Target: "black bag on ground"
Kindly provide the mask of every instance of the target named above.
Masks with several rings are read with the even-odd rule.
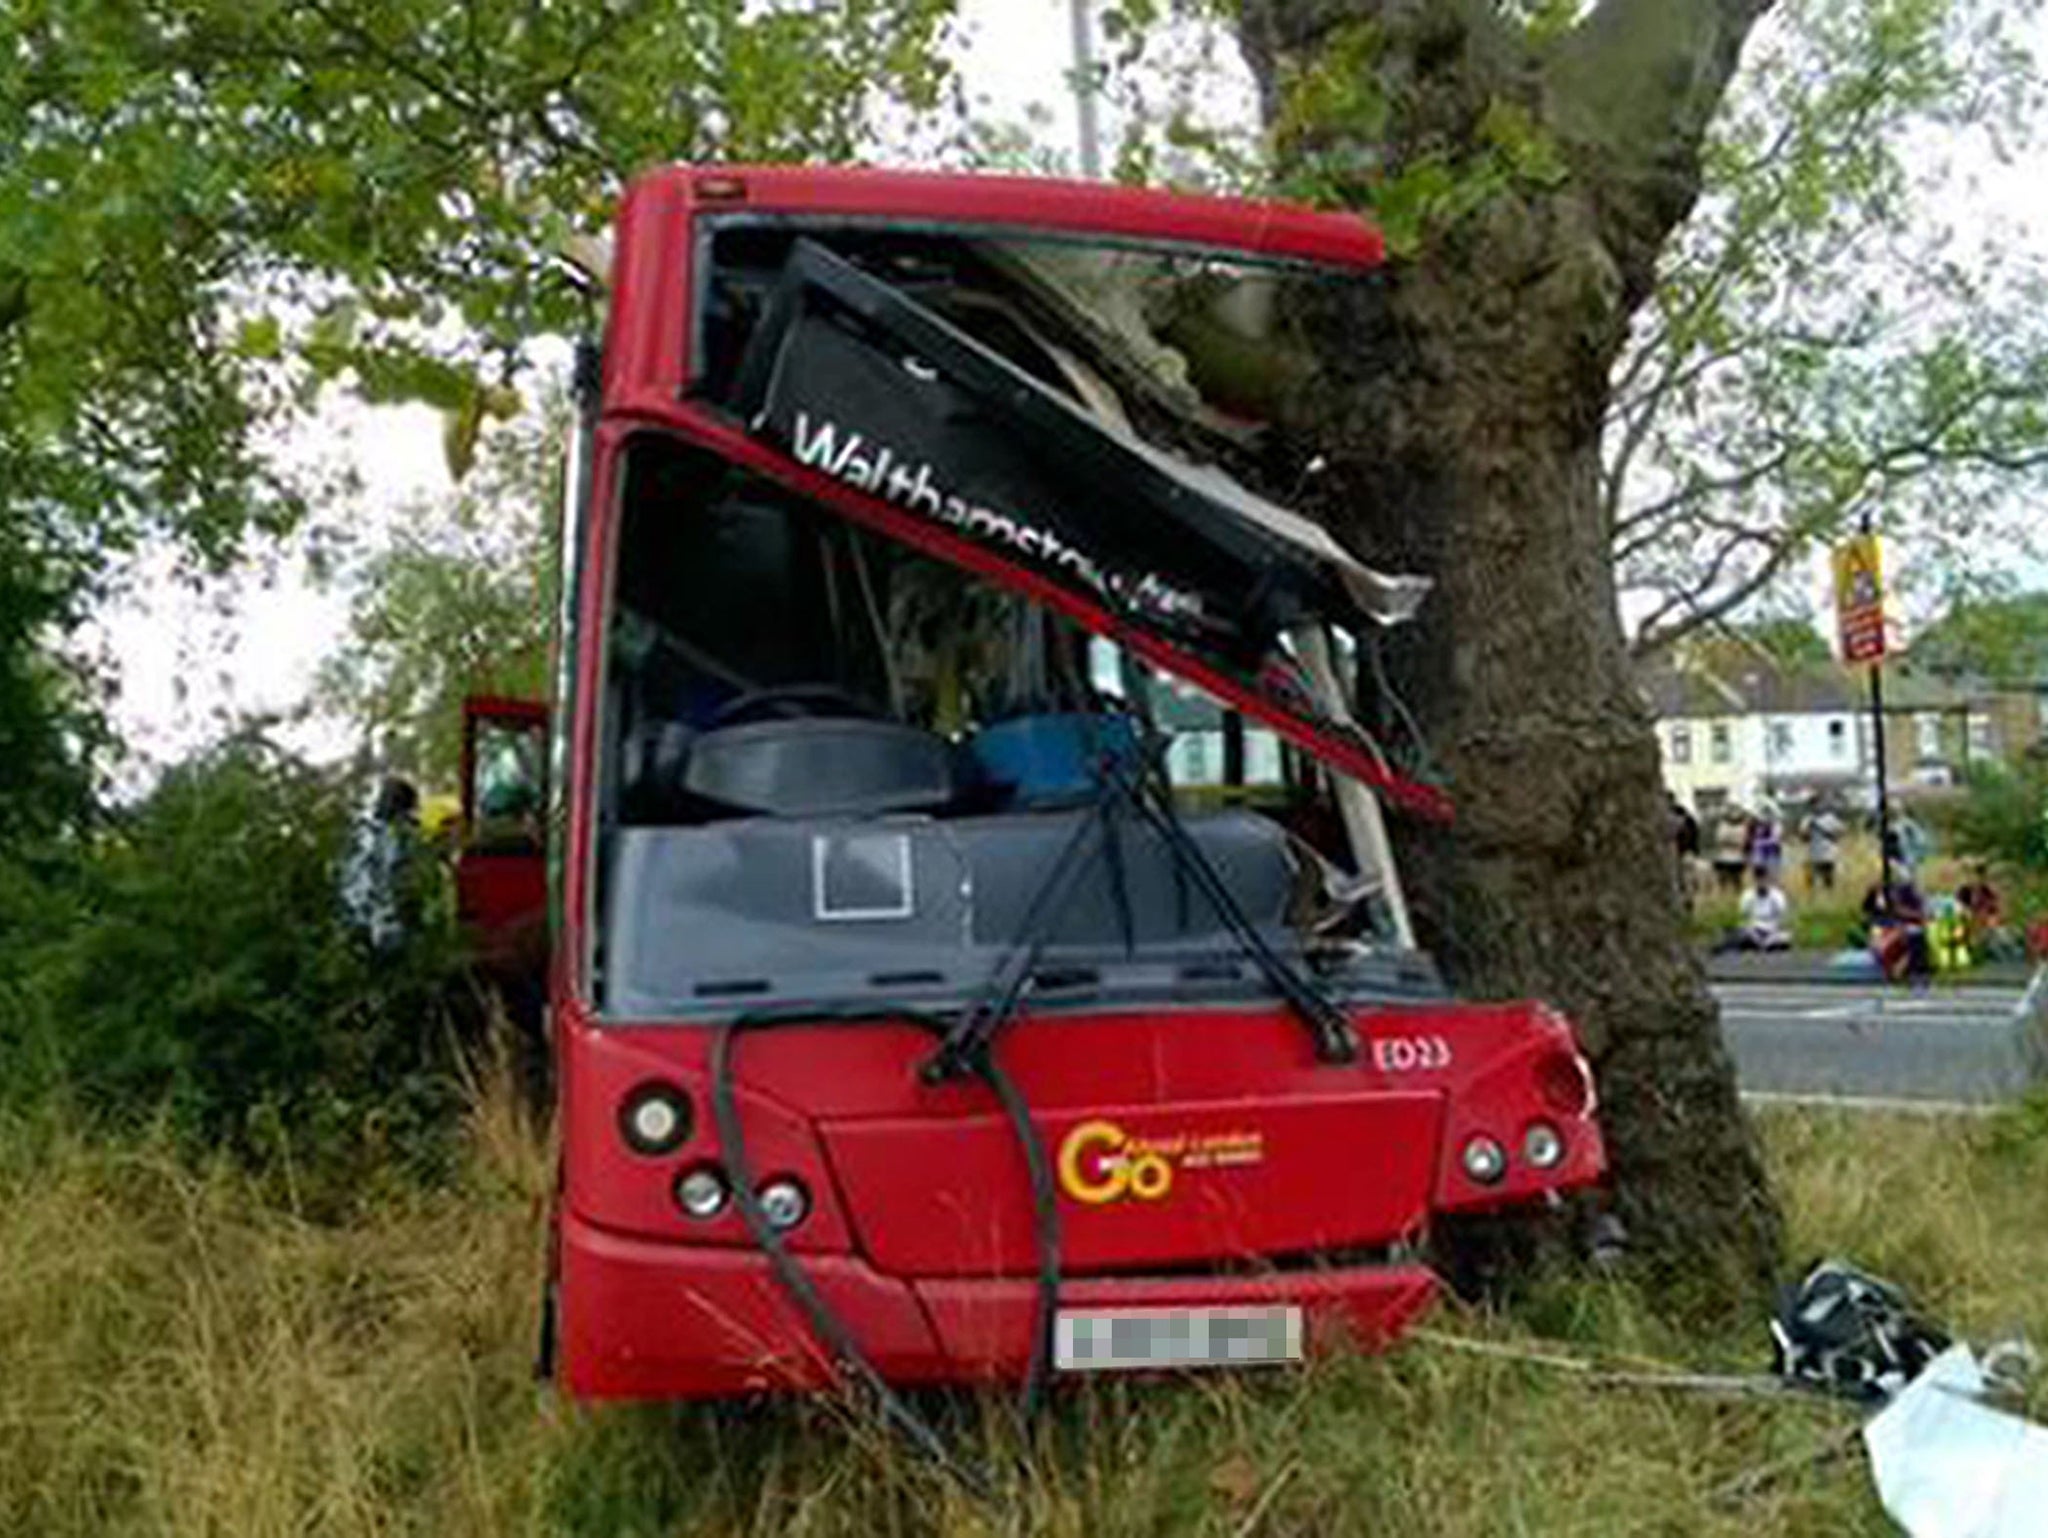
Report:
[[[1771,1327],[1775,1350],[1774,1372],[1793,1383],[1867,1402],[1884,1402],[1898,1393],[1950,1344],[1950,1338],[1912,1309],[1902,1289],[1836,1259],[1814,1263],[1801,1282],[1782,1288]]]

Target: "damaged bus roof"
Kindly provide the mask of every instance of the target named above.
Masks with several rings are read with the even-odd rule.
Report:
[[[615,299],[670,322],[612,334],[606,347],[606,396],[615,426],[670,426],[825,509],[1044,603],[1269,726],[1414,814],[1444,820],[1450,803],[1438,788],[1403,778],[1296,661],[1290,639],[1303,625],[1380,626],[1408,620],[1426,597],[1427,580],[1374,571],[1309,519],[1258,494],[1205,457],[1245,430],[1200,398],[1132,305],[1118,305],[1133,276],[1204,279],[1276,263],[1356,279],[1382,261],[1379,236],[1355,217],[1238,202],[1055,181],[848,170],[730,168],[657,171],[627,193]]]

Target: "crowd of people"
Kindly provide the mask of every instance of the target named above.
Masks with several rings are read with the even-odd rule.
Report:
[[[1696,816],[1673,796],[1668,801],[1678,850],[1690,893],[1697,894],[1699,865],[1708,865],[1717,888],[1728,895],[1742,891],[1746,877],[1762,870],[1781,880],[1786,860],[1788,834],[1795,835],[1803,844],[1809,890],[1833,891],[1838,881],[1842,844],[1850,826],[1843,812],[1833,802],[1819,801],[1792,830],[1773,808],[1751,811],[1730,807],[1715,818],[1710,836],[1704,833]],[[1908,851],[1901,858],[1918,865],[1929,852],[1928,836],[1918,823],[1900,812],[1894,826],[1894,847]]]
[[[1736,921],[1714,943],[1717,953],[1791,950],[1794,940],[1792,904],[1785,885],[1788,842],[1803,848],[1806,892],[1811,895],[1835,891],[1841,878],[1843,849],[1852,821],[1840,806],[1822,799],[1790,825],[1774,807],[1723,809],[1708,829],[1674,795],[1668,803],[1687,901],[1695,901],[1709,881],[1722,896],[1737,895]],[[1866,949],[1886,978],[1914,982],[1985,959],[2019,959],[2026,947],[2008,922],[2003,899],[1986,865],[1978,862],[1952,894],[1928,898],[1921,883],[1934,847],[1928,831],[1903,808],[1891,808],[1885,847],[1888,875],[1870,883],[1860,905],[1860,924],[1842,939],[1852,948]]]

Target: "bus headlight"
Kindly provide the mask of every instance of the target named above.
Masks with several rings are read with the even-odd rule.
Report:
[[[1562,1134],[1550,1123],[1539,1121],[1530,1125],[1524,1134],[1523,1151],[1527,1162],[1536,1169],[1546,1171],[1556,1168],[1564,1159],[1565,1145]]]
[[[810,1209],[810,1198],[804,1186],[794,1178],[785,1177],[769,1181],[759,1189],[758,1198],[761,1208],[771,1227],[779,1231],[788,1231],[803,1221]]]
[[[1477,1184],[1490,1185],[1500,1182],[1506,1171],[1506,1155],[1501,1143],[1483,1134],[1470,1138],[1464,1145],[1461,1156],[1462,1166],[1467,1176]]]
[[[618,1119],[619,1132],[630,1149],[644,1156],[659,1156],[674,1152],[689,1138],[692,1128],[691,1104],[684,1092],[672,1084],[653,1081],[636,1087],[621,1104]]]
[[[701,1221],[717,1217],[725,1208],[731,1193],[722,1172],[711,1166],[700,1166],[683,1173],[674,1184],[674,1196],[677,1204],[687,1216]]]

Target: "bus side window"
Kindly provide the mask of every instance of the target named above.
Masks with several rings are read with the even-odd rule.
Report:
[[[470,836],[471,847],[505,851],[538,849],[545,792],[546,724],[542,721],[484,720],[477,721],[472,766],[471,804],[475,810]]]

